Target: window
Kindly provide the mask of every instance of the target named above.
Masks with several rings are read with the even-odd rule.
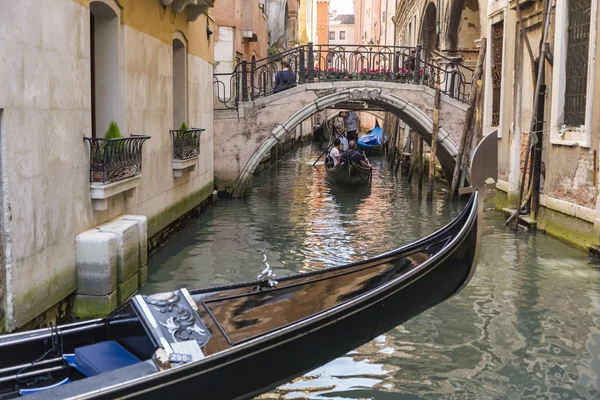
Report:
[[[594,81],[595,67],[593,57],[596,51],[596,41],[590,39],[595,38],[597,29],[596,23],[592,16],[597,14],[598,0],[564,0],[556,3],[555,13],[556,17],[555,60],[552,81],[552,93],[550,122],[551,140],[552,144],[578,145],[584,147],[589,147],[591,143],[591,129],[593,94],[593,85],[587,84]]]
[[[589,46],[591,0],[568,0],[568,9],[567,45],[566,64],[566,81],[565,96],[564,123],[569,126],[580,126],[585,124],[586,94],[588,83],[588,68]]]
[[[346,32],[344,31],[340,31],[339,34],[339,39],[341,40],[345,40],[346,38]]]
[[[335,40],[335,33],[334,31],[330,31],[329,34],[329,40]]]
[[[111,121],[120,122],[119,73],[119,16],[115,11],[112,6],[101,1],[93,1],[90,5],[90,34],[91,100],[92,137],[103,137],[104,133],[108,128]]]
[[[172,43],[173,57],[173,78],[173,129],[179,129],[183,122],[187,122],[186,104],[187,96],[186,86],[187,82],[186,65],[186,50],[183,38],[175,38]]]

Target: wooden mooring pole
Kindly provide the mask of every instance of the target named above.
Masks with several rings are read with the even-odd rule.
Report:
[[[458,191],[461,168],[463,165],[463,158],[470,156],[465,152],[468,140],[473,140],[472,120],[474,116],[474,111],[476,99],[478,95],[479,87],[478,82],[481,78],[487,43],[486,38],[482,38],[480,41],[480,48],[476,68],[473,74],[473,77],[468,105],[465,116],[465,121],[461,138],[461,140],[451,184],[450,197],[451,200],[455,199]]]
[[[423,178],[424,174],[423,161],[423,146],[424,142],[422,137],[420,135],[418,138],[418,160],[417,158],[418,166],[418,170],[419,174],[418,181],[418,188],[421,189],[423,188]]]
[[[430,151],[429,166],[429,176],[427,198],[428,203],[433,201],[433,196],[435,176],[435,165],[439,127],[439,113],[441,93],[440,80],[439,71],[436,75],[436,83],[433,116],[433,128]]]

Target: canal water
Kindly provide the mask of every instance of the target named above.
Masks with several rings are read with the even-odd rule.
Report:
[[[515,233],[503,227],[503,215],[491,217],[494,233],[484,238],[480,263],[472,281],[460,294],[338,359],[259,398],[266,399],[578,399],[600,398],[600,269],[587,263],[586,254],[543,234]],[[173,290],[183,286],[193,288],[254,280],[263,267],[260,250],[264,250],[277,276],[319,269],[364,259],[429,234],[446,224],[458,213],[464,204],[445,202],[443,185],[437,185],[433,203],[427,203],[415,182],[407,185],[405,178],[395,177],[381,158],[371,158],[375,168],[371,187],[350,190],[327,183],[322,165],[315,168],[311,165],[320,153],[316,145],[307,145],[288,154],[282,162],[255,178],[251,195],[245,200],[222,200],[150,257],[145,293]]]

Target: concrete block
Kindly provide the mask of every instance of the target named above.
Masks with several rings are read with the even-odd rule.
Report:
[[[107,295],[95,296],[97,295],[76,295],[74,296],[72,312],[75,317],[82,318],[97,318],[106,316],[117,308],[117,290]]]
[[[130,279],[133,275],[137,273],[140,265],[139,260],[140,255],[139,249],[140,235],[138,225],[138,221],[132,220],[127,220],[119,218],[115,220],[99,226],[98,229],[102,232],[112,233],[116,236],[117,242],[117,259],[118,261],[117,284],[121,284]]]
[[[134,221],[137,223],[138,227],[139,242],[138,246],[139,258],[139,268],[147,266],[147,228],[147,217],[142,215],[125,215],[121,218],[128,221]]]
[[[138,274],[138,287],[141,288],[144,286],[147,281],[147,266],[143,266],[145,267],[140,268]]]
[[[118,268],[117,253],[117,239],[114,234],[106,232],[101,232],[97,230],[91,230],[76,236],[77,287],[77,294],[86,295],[107,295],[115,291],[117,287],[117,272]]]
[[[126,300],[138,290],[139,280],[139,276],[137,272],[128,280],[122,284],[118,285],[117,292],[117,301],[118,305],[122,305]]]

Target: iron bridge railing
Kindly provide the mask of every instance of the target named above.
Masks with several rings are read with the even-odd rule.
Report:
[[[200,149],[200,139],[201,133],[206,130],[204,129],[193,128],[188,130],[170,130],[173,140],[173,158],[177,160],[187,160],[198,156]]]
[[[90,182],[111,183],[141,174],[142,170],[142,144],[151,137],[147,136],[133,135],[130,137],[109,139],[99,138],[83,138],[90,143]]]
[[[439,76],[442,93],[461,102],[468,102],[474,70],[460,63],[460,58],[451,58],[423,48],[419,44],[415,47],[397,46],[380,46],[346,45],[342,46],[316,45],[309,43],[266,58],[250,62],[244,60],[236,65],[231,73],[214,73],[216,109],[237,109],[239,101],[250,101],[273,94],[275,73],[279,71],[281,61],[287,61],[296,75],[296,84],[337,81],[370,80],[422,85],[435,89],[436,77]]]

